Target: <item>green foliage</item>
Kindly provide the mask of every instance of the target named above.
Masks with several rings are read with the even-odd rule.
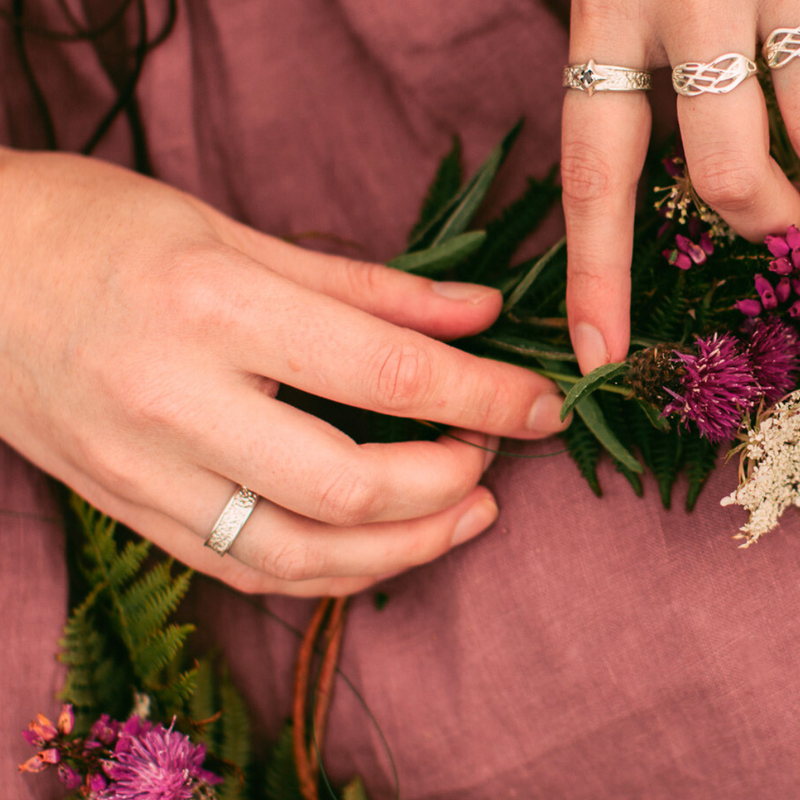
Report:
[[[607,364],[599,367],[575,383],[567,393],[561,410],[560,417],[562,422],[581,400],[589,396],[605,384],[627,371],[628,367],[626,362]]]
[[[579,418],[575,418],[569,428],[560,435],[569,449],[569,455],[573,459],[592,490],[598,497],[602,497],[602,492],[597,474],[597,467],[600,458],[601,448],[598,441],[583,421]]]
[[[403,254],[390,261],[387,265],[399,270],[425,276],[434,276],[446,272],[473,254],[482,246],[486,239],[486,233],[482,231],[474,231],[460,235],[426,249]]]
[[[421,208],[420,215],[409,236],[409,244],[412,244],[443,210],[459,191],[463,181],[461,139],[454,135],[451,149],[441,162],[433,181],[429,188]]]
[[[684,455],[689,481],[689,486],[686,501],[686,507],[688,511],[692,510],[711,472],[716,465],[719,454],[719,447],[702,437],[686,437]]]
[[[69,668],[62,698],[75,706],[82,729],[102,712],[123,718],[131,712],[136,692],[149,697],[155,718],[167,718],[182,711],[194,685],[194,671],[178,672],[176,665],[187,637],[195,627],[166,622],[188,589],[191,574],[188,570],[172,577],[172,560],[160,562],[138,576],[151,549],[149,543],[136,539],[120,544],[122,537],[113,521],[99,513],[77,495],[73,495],[71,504],[84,538],[80,564],[89,588],[86,598],[74,609],[66,625],[60,658]]]
[[[282,732],[277,743],[274,748],[267,766],[265,781],[265,800],[303,800],[294,759],[292,731],[293,727],[291,723],[287,723]]]
[[[539,225],[560,195],[560,189],[555,185],[556,170],[552,170],[544,181],[538,181],[528,177],[526,189],[523,194],[486,225],[486,240],[476,255],[460,267],[457,272],[458,279],[473,282],[480,282],[490,274],[500,274],[511,265],[511,260],[521,244]]]

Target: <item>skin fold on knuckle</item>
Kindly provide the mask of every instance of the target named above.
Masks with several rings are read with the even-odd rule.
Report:
[[[755,204],[766,180],[767,171],[763,165],[754,162],[751,155],[721,150],[713,150],[698,157],[690,164],[690,172],[693,183],[699,195],[713,208],[722,212],[734,212],[747,210]]]
[[[294,538],[272,543],[269,550],[262,557],[260,566],[261,571],[280,580],[294,583],[318,577],[321,573],[322,565],[319,551],[300,539]]]
[[[316,492],[316,518],[326,523],[339,527],[355,526],[371,521],[375,516],[378,505],[378,489],[363,472],[361,468],[353,463],[346,463],[336,467],[320,480]]]
[[[577,141],[565,143],[561,164],[561,172],[563,188],[563,202],[566,211],[578,214],[596,214],[601,213],[614,192],[614,174],[604,155],[592,146]]]
[[[401,414],[415,411],[425,405],[432,393],[434,386],[434,378],[432,358],[425,346],[420,343],[408,340],[403,342],[393,342],[380,349],[373,359],[371,367],[368,371],[368,395],[376,407],[389,413]]]

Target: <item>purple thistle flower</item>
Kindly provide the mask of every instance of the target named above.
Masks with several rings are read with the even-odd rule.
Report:
[[[663,411],[662,415],[678,414],[683,424],[694,422],[703,436],[714,442],[728,441],[734,437],[740,425],[743,411],[753,409],[760,393],[749,356],[740,347],[737,341],[729,334],[720,335],[715,333],[712,337],[696,339],[697,355],[675,351],[675,358],[685,368],[680,393],[665,386],[665,391],[675,398]]]
[[[751,359],[753,370],[766,404],[770,406],[795,388],[800,367],[800,337],[793,327],[782,322],[776,317],[771,317],[766,320],[760,319],[754,321],[749,335],[748,352]]]
[[[162,725],[158,725],[137,735],[122,734],[113,758],[104,762],[104,769],[111,782],[107,788],[98,794],[99,800],[190,800],[197,786],[218,784],[223,779],[201,768],[205,753],[204,745],[193,745],[188,737],[170,728],[165,730]]]

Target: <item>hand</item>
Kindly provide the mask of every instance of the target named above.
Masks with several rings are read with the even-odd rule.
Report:
[[[568,311],[572,340],[584,374],[604,363],[625,359],[629,338],[630,269],[636,189],[647,149],[650,126],[650,109],[644,92],[596,93],[590,97],[581,91],[567,90],[564,107],[562,153],[562,170],[569,259]],[[780,0],[573,0],[569,60],[573,64],[589,61],[641,69],[652,69],[694,61],[710,61],[733,51],[755,59],[757,47],[776,28],[800,25],[797,2]],[[766,108],[758,81],[751,77],[728,94],[678,98],[678,115],[689,171],[698,194],[741,235],[755,241],[800,221],[800,196],[770,156]],[[800,149],[800,66],[799,61],[773,73],[778,100],[796,151]]]
[[[489,526],[498,512],[489,491],[476,485],[489,459],[485,451],[456,440],[358,445],[331,425],[275,399],[280,382],[354,406],[456,426],[464,441],[491,449],[501,435],[535,439],[558,429],[560,398],[550,382],[522,368],[473,357],[427,337],[450,338],[476,333],[494,321],[502,302],[498,292],[484,287],[434,282],[378,266],[310,252],[246,228],[181,192],[115,167],[75,156],[0,151],[3,191],[0,197],[0,360],[5,378],[0,394],[0,437],[95,504],[190,565],[248,591],[317,594],[351,593],[387,575],[434,558]],[[263,497],[225,559],[203,546],[216,518],[240,483]]]

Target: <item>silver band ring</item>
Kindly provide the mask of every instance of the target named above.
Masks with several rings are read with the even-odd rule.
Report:
[[[648,71],[638,70],[617,66],[596,64],[591,58],[587,63],[565,66],[563,74],[563,84],[565,88],[577,89],[586,93],[590,96],[596,91],[645,91],[652,88],[652,73]]]
[[[223,510],[212,529],[211,534],[205,544],[219,554],[223,556],[231,546],[249,518],[259,499],[258,495],[244,486],[239,486]]]
[[[770,69],[778,69],[785,66],[792,60],[800,55],[800,27],[795,28],[779,28],[772,31],[766,40],[762,49],[763,57]]]
[[[757,73],[757,66],[753,61],[744,55],[736,53],[729,53],[720,56],[711,62],[689,62],[678,65],[673,69],[672,80],[675,91],[682,96],[693,97],[705,93],[716,94],[724,94],[733,90],[745,80]]]

